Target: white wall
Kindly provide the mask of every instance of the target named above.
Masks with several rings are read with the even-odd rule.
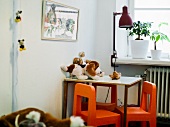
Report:
[[[11,24],[12,12],[12,5],[13,7],[11,0],[1,0],[0,3],[0,15],[1,19],[0,22],[1,26],[0,33],[1,33],[0,38],[1,42],[0,43],[0,116],[7,113],[11,112],[12,106],[11,107],[12,101],[12,82],[11,59],[12,61],[11,57],[12,39],[12,28]]]
[[[57,2],[80,9],[79,19],[78,38],[77,42],[52,41],[46,40],[41,40],[41,20],[42,0],[22,0],[21,3],[18,3],[22,10],[23,11],[22,16],[22,20],[18,26],[18,33],[21,37],[25,39],[25,43],[27,50],[25,51],[19,52],[18,57],[18,88],[17,99],[18,109],[30,106],[37,107],[45,111],[47,111],[60,118],[62,109],[62,88],[63,84],[62,83],[64,76],[60,68],[61,65],[67,65],[71,64],[74,57],[77,56],[80,51],[85,51],[87,58],[93,58],[94,50],[94,46],[93,45],[94,41],[95,19],[96,7],[95,9],[96,4],[96,0],[87,0],[83,1],[77,0],[57,0]]]
[[[15,11],[20,10],[24,11],[21,15],[22,21],[15,25],[15,32],[14,45],[18,45],[17,40],[24,38],[27,51],[18,52],[18,48],[14,48],[16,52],[16,58],[12,61],[18,65],[15,68],[15,77],[16,87],[15,85],[16,92],[13,97],[15,102],[15,110],[31,106],[39,108],[43,110],[51,113],[57,117],[61,119],[62,103],[62,96],[63,86],[62,82],[64,77],[65,77],[60,68],[61,65],[67,65],[71,64],[74,57],[77,56],[80,51],[85,51],[87,59],[95,59],[99,61],[101,69],[107,74],[110,74],[114,71],[110,64],[110,57],[112,53],[112,17],[113,11],[115,11],[117,6],[116,4],[116,0],[95,0],[55,0],[58,2],[80,9],[79,19],[78,38],[77,42],[52,41],[46,40],[41,40],[41,20],[42,0],[13,0],[16,5],[14,8]],[[12,41],[12,37],[11,32],[9,29],[10,25],[7,21],[12,17],[12,7],[11,10],[7,11],[6,17],[3,21],[5,30],[0,37],[3,42],[4,43],[0,43],[1,47],[4,47],[0,51],[1,52],[0,63],[2,71],[0,72],[1,76],[0,95],[0,100],[3,100],[4,96],[8,96],[4,98],[9,98],[7,103],[3,105],[3,108],[7,108],[7,112],[11,111],[11,81],[12,83],[11,75],[10,54],[12,51],[11,47]],[[0,1],[4,4],[0,4],[1,8],[0,15],[4,15],[5,10],[11,6],[12,2],[6,1]],[[107,89],[100,88],[99,92],[102,91],[102,96],[98,96],[98,100],[104,101],[107,93]],[[72,106],[71,101],[73,100],[69,99],[69,105],[68,115],[71,115]],[[118,97],[123,98],[123,88],[119,88]],[[118,69],[124,74],[128,74],[123,72],[127,69],[123,67]],[[70,98],[73,96],[73,89],[69,89]],[[130,96],[130,101],[134,101],[133,97]],[[4,92],[1,93],[3,87]],[[5,105],[9,104],[9,108]],[[6,113],[3,109],[3,114]],[[0,107],[2,104],[0,101]]]

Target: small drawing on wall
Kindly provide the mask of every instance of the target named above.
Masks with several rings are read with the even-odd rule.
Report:
[[[42,39],[51,40],[60,40],[69,41],[73,41],[77,40],[78,24],[79,9],[65,5],[64,5],[60,3],[49,0],[43,0],[42,20],[42,30],[41,37]]]

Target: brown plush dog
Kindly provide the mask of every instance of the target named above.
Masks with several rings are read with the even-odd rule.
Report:
[[[99,63],[96,61],[89,61],[89,63],[87,63],[86,68],[87,73],[88,73],[92,76],[96,76],[96,69],[99,67]]]
[[[73,116],[69,118],[60,120],[52,116],[51,114],[43,112],[43,111],[36,108],[25,108],[27,109],[20,110],[7,115],[5,115],[1,117],[0,118],[0,127],[15,127],[15,120],[18,114],[19,115],[20,115],[18,119],[18,123],[20,123],[20,122],[25,120],[26,119],[26,115],[30,113],[28,112],[35,111],[40,113],[40,122],[43,122],[46,126],[47,127],[79,127],[84,126],[84,121],[79,117],[73,117]]]

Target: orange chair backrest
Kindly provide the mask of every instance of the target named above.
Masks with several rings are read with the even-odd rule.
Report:
[[[156,116],[156,85],[153,83],[146,81],[144,81],[142,91],[141,105],[140,107],[146,111],[147,111],[152,114],[155,114]],[[148,96],[149,94],[149,98]],[[149,105],[148,103],[149,101]]]
[[[91,120],[93,120],[96,116],[96,95],[95,88],[92,86],[86,84],[78,83],[75,85],[74,96],[73,112],[73,115],[79,115],[81,111],[82,97],[84,97],[88,98],[88,121]]]

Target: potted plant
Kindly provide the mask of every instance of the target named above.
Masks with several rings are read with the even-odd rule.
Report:
[[[152,59],[160,59],[161,54],[162,50],[158,50],[157,47],[157,43],[161,41],[162,40],[163,41],[164,40],[170,42],[170,40],[168,36],[162,32],[160,31],[160,27],[163,25],[167,25],[169,24],[165,22],[161,22],[158,26],[158,30],[156,30],[151,33],[150,39],[153,41],[154,41],[154,50],[151,50],[151,53]]]
[[[138,58],[142,59],[146,58],[146,57],[148,50],[149,44],[149,40],[145,40],[141,37],[145,37],[150,36],[150,30],[152,23],[150,22],[146,22],[136,21],[138,22],[133,22],[133,26],[132,28],[128,28],[129,32],[129,36],[133,36],[135,35],[138,37],[134,40],[131,40],[131,50],[132,58]]]

